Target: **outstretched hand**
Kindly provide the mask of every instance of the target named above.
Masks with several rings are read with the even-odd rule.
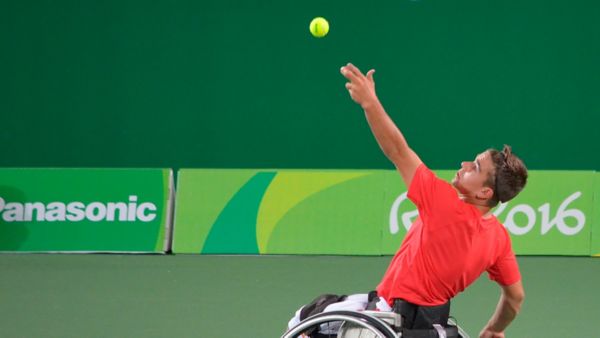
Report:
[[[366,109],[378,101],[375,91],[375,83],[373,77],[375,70],[373,69],[369,70],[365,76],[357,67],[350,63],[345,66],[341,67],[340,71],[343,76],[350,81],[345,85],[352,99],[364,109]]]

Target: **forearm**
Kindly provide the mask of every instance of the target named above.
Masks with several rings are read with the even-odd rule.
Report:
[[[384,154],[393,162],[395,162],[409,155],[410,149],[403,135],[385,111],[379,100],[377,98],[366,104],[362,105],[369,125],[372,132]]]
[[[415,152],[410,149],[403,135],[385,111],[375,93],[375,83],[373,77],[374,71],[372,68],[365,77],[354,65],[349,64],[341,68],[341,73],[351,82],[345,83],[351,97],[356,103],[360,104],[364,111],[369,125],[380,147],[384,153],[394,164],[402,176],[406,186],[410,186],[413,177],[418,167],[422,162]]]
[[[514,319],[520,310],[521,304],[521,300],[512,300],[504,295],[501,295],[500,299],[496,308],[495,312],[489,321],[486,327],[493,331],[498,332],[503,332],[509,325]]]

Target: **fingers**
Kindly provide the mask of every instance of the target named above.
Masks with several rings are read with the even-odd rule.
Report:
[[[358,77],[362,77],[364,76],[360,70],[357,67],[350,63],[349,62],[346,66],[346,70],[347,69]]]
[[[374,83],[374,76],[375,70],[373,69],[369,70],[366,75],[366,76],[362,74],[362,72],[357,67],[350,63],[349,63],[345,66],[341,67],[340,71],[344,77],[345,77],[352,82],[354,82],[360,79],[364,79],[364,78],[368,79],[371,83]]]
[[[345,66],[340,69],[341,74],[344,76],[344,77],[352,82],[355,82],[359,80],[361,78],[358,76],[353,72]]]
[[[340,70],[343,76],[352,81],[355,81],[360,79],[365,78],[365,77],[357,67],[350,63],[349,62],[346,66],[342,66]]]
[[[371,82],[374,83],[374,81],[373,74],[376,72],[374,71],[376,70],[372,69],[368,71],[366,75],[367,79]]]
[[[369,70],[365,77],[358,68],[350,63],[345,66],[341,67],[340,71],[345,78],[349,80],[345,85],[345,87],[354,101],[362,106],[365,101],[376,99],[374,91],[375,85],[373,75],[375,71],[374,69]]]

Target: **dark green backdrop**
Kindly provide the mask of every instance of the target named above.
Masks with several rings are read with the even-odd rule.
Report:
[[[600,169],[599,142],[596,133],[600,120],[600,1],[485,1],[481,0],[305,1],[246,0],[210,1],[115,1],[39,1],[5,0],[0,2],[0,62],[1,166],[177,167],[391,168],[371,136],[361,111],[348,97],[338,68],[350,60],[363,69],[375,68],[379,96],[416,151],[433,168],[450,169],[488,147],[510,143],[533,169]],[[325,16],[331,23],[331,33],[324,39],[311,38],[307,27],[313,16]]]

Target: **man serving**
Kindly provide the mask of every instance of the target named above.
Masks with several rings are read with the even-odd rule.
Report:
[[[480,338],[503,338],[505,329],[517,315],[524,299],[524,291],[518,266],[511,244],[509,234],[490,210],[500,202],[507,202],[518,194],[526,184],[527,170],[522,161],[511,152],[511,148],[505,145],[502,151],[489,149],[477,155],[474,160],[463,162],[451,184],[437,178],[408,145],[402,133],[387,114],[377,97],[373,75],[375,71],[370,69],[365,76],[355,65],[348,64],[341,68],[341,74],[349,80],[346,87],[352,99],[363,108],[369,125],[383,152],[397,168],[408,189],[408,197],[417,207],[419,216],[409,230],[400,248],[392,260],[377,290],[378,295],[403,316],[405,325],[415,329],[428,329],[435,323],[446,325],[449,313],[450,300],[472,283],[485,271],[501,287],[501,296],[494,314],[480,333]]]

